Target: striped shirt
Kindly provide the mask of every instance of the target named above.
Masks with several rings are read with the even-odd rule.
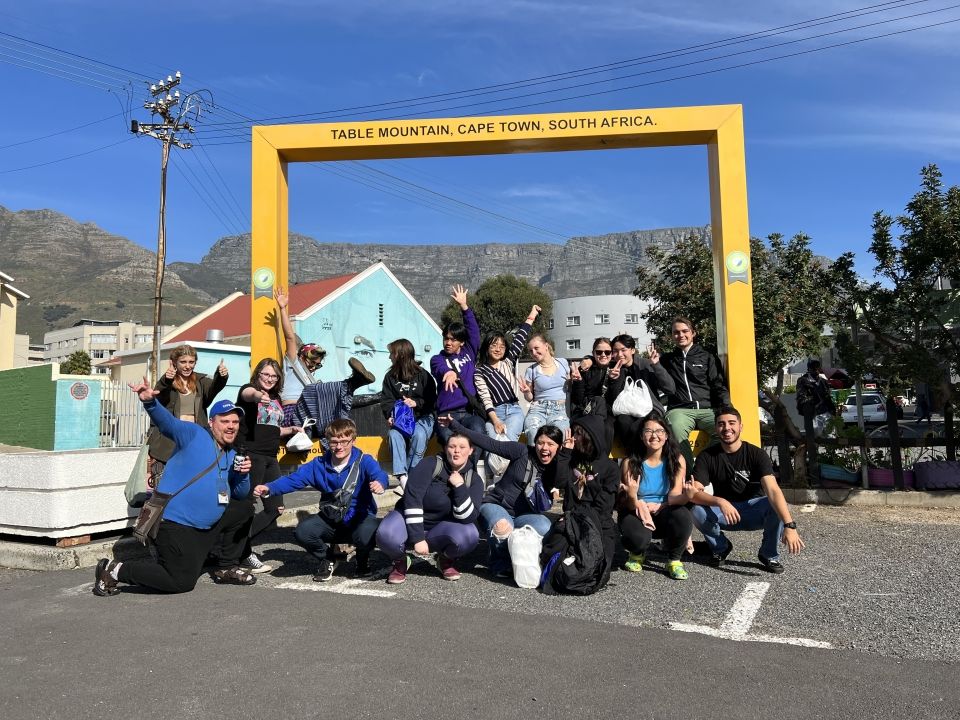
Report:
[[[504,358],[495,366],[487,364],[485,359],[478,359],[474,377],[477,394],[484,406],[485,412],[490,413],[499,405],[518,403],[519,391],[516,375],[515,364],[521,353],[531,330],[530,324],[524,322],[515,331]]]

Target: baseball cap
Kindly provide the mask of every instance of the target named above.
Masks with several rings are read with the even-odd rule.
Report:
[[[218,415],[228,414],[232,412],[236,413],[241,417],[245,416],[242,408],[236,405],[231,401],[227,399],[223,399],[213,404],[208,413],[209,418],[212,418]]]

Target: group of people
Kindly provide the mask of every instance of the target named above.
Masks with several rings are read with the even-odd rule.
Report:
[[[547,338],[531,331],[540,310],[536,305],[510,336],[495,331],[483,337],[464,287],[456,285],[451,294],[463,317],[443,327],[443,349],[423,368],[417,361],[412,343],[402,338],[388,344],[391,364],[383,379],[381,401],[392,457],[391,478],[375,459],[356,448],[357,428],[348,417],[354,390],[375,380],[359,361],[350,359],[351,376],[340,382],[318,383],[313,376],[325,353],[319,346],[299,342],[290,323],[285,292],[275,293],[287,352],[281,361],[262,359],[234,402],[221,400],[204,412],[217,381],[225,385],[227,371],[220,363],[213,384],[194,372],[196,354],[175,349],[170,368],[154,389],[143,382],[132,385],[170,451],[154,456],[156,491],[170,496],[156,540],[157,560],[116,562],[104,558],[96,568],[95,595],[115,595],[120,582],[135,583],[170,593],[192,590],[206,562],[213,561],[215,582],[253,585],[256,573],[271,570],[253,551],[254,540],[283,512],[283,494],[310,487],[320,491],[319,512],[299,522],[293,537],[316,561],[315,582],[330,581],[337,566],[336,544],[355,546],[355,576],[369,577],[375,547],[390,560],[387,583],[402,584],[414,559],[434,555],[442,578],[459,580],[458,561],[486,540],[488,569],[494,577],[509,578],[513,572],[508,541],[515,530],[527,526],[546,539],[562,530],[564,518],[583,510],[594,516],[603,557],[610,566],[619,539],[628,554],[623,570],[642,572],[652,540],[662,540],[666,574],[679,581],[689,577],[682,561],[695,527],[704,535],[714,567],[723,565],[734,548],[724,531],[763,531],[757,559],[767,572],[781,573],[780,545],[797,554],[804,546],[765,452],[741,439],[741,415],[732,407],[718,359],[696,343],[696,329],[687,318],[677,318],[671,326],[676,349],[662,358],[653,345],[641,357],[631,335],[596,339],[589,357],[574,365],[556,356]],[[323,434],[324,455],[282,476],[276,457],[281,441],[304,427],[312,419]],[[695,460],[687,438],[693,427],[709,433],[713,441]],[[395,508],[379,520],[375,498],[392,486],[400,496]],[[521,375],[516,366],[525,346],[535,362]],[[436,435],[442,452],[426,456],[430,435]],[[620,465],[609,456],[615,441],[624,450]],[[562,497],[560,520],[547,515]],[[264,510],[255,516],[253,497],[261,498]]]

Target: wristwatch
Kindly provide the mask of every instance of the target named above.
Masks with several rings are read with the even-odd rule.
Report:
[[[790,521],[792,522],[784,523],[784,528],[786,529],[787,528],[796,530],[797,528],[797,523],[794,521]]]

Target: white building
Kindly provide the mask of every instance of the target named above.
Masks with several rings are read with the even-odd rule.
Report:
[[[633,295],[601,295],[556,299],[553,304],[553,316],[548,325],[558,356],[574,359],[589,354],[596,337],[612,338],[620,334],[628,334],[636,338],[638,351],[642,351],[651,340],[641,316],[648,305]]]
[[[71,327],[47,332],[44,336],[44,357],[47,362],[63,363],[76,351],[86,351],[91,358],[92,374],[109,374],[110,369],[99,365],[112,357],[116,352],[153,346],[153,326],[147,326],[132,322],[82,319]],[[161,331],[164,335],[175,327],[171,326],[161,326]]]

